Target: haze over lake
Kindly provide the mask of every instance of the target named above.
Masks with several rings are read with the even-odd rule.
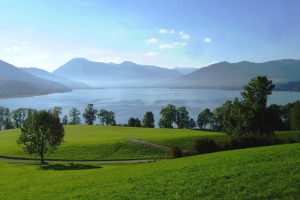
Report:
[[[57,93],[48,95],[29,97],[4,99],[0,99],[0,105],[13,109],[19,108],[21,107],[41,109],[49,109],[55,106],[59,106],[63,108],[63,113],[68,115],[70,107],[76,107],[82,112],[87,104],[92,103],[97,110],[103,108],[115,111],[117,123],[127,123],[130,117],[135,117],[142,118],[146,111],[152,111],[155,116],[156,123],[158,122],[160,109],[167,104],[173,104],[177,106],[186,106],[190,114],[190,116],[196,119],[199,112],[205,108],[213,109],[219,106],[227,100],[232,100],[236,97],[240,97],[240,91],[236,90],[224,90],[202,89],[177,89],[157,88],[153,89],[137,88],[108,88],[104,89],[82,90],[75,90],[71,92],[63,93]],[[270,104],[274,103],[282,105],[299,100],[300,100],[300,92],[282,92],[274,91],[268,102]]]

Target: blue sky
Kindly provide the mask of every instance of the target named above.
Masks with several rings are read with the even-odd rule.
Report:
[[[91,0],[53,0],[49,1],[21,0],[0,0],[0,59],[22,67],[38,67],[51,71],[75,57],[84,57],[93,61],[112,62],[118,63],[127,60],[143,64],[151,64],[165,67],[186,66],[201,67],[215,62],[224,61],[236,62],[244,60],[259,62],[278,59],[289,58],[300,59],[300,0],[253,0],[249,1],[237,0],[156,0],[113,0],[109,1]]]

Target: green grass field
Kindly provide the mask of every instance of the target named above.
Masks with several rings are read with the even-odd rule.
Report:
[[[65,141],[59,149],[51,153],[45,155],[45,159],[58,159],[81,160],[107,160],[130,159],[164,158],[169,157],[168,153],[158,149],[128,142],[127,139],[132,138],[160,144],[170,147],[179,146],[183,148],[191,148],[197,139],[204,137],[211,137],[217,140],[222,140],[230,138],[222,133],[202,131],[192,130],[166,129],[152,129],[140,128],[118,127],[88,126],[81,125],[83,126],[65,126]],[[0,156],[32,158],[36,155],[29,155],[23,151],[16,141],[20,132],[19,128],[14,130],[4,131],[0,131]],[[276,134],[280,137],[292,137],[290,138],[300,137],[300,131],[296,132],[280,132]]]
[[[139,128],[117,127],[85,126],[65,126],[65,141],[62,146],[60,146],[58,150],[46,155],[45,158],[56,159],[96,160],[107,159],[130,159],[153,158],[164,158],[169,156],[166,152],[152,147],[146,147],[142,145],[128,142],[127,139],[132,138],[161,144],[172,147],[177,145],[182,147],[186,147],[194,143],[197,138],[204,137],[213,137],[216,139],[222,139],[228,137],[222,133],[218,133],[198,131],[189,130],[167,129],[153,129]],[[24,152],[21,147],[16,142],[20,132],[19,128],[14,130],[4,131],[0,132],[0,156],[23,157],[29,158],[35,155],[31,156]]]
[[[167,160],[154,163],[123,165],[53,165],[41,167],[32,164],[11,163],[0,161],[0,199],[115,199],[212,199],[226,199],[230,200],[239,199],[300,199],[300,144],[280,145],[239,150],[220,152],[171,160]]]

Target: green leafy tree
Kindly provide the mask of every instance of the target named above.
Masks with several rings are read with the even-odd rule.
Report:
[[[128,121],[128,126],[131,127],[135,127],[136,122],[135,118],[131,117]]]
[[[155,126],[154,116],[152,112],[150,111],[149,111],[144,115],[143,122],[143,126],[147,128],[154,128]]]
[[[135,121],[135,127],[141,127],[142,125],[141,120],[138,118],[136,118]]]
[[[96,120],[96,116],[97,110],[96,111],[93,107],[93,104],[88,104],[83,114],[83,118],[85,119],[85,123],[89,125],[93,125],[95,120]]]
[[[189,127],[190,129],[194,129],[196,126],[195,120],[192,118],[190,118],[189,123]]]
[[[68,123],[68,116],[65,115],[62,119],[62,123],[63,125],[67,125]]]
[[[5,107],[1,106],[0,107],[0,130],[4,129],[3,128],[4,117],[4,113],[6,109]]]
[[[176,121],[176,107],[174,105],[170,104],[167,105],[167,106],[161,109],[160,113],[161,117],[159,121],[159,127],[162,128],[173,128],[173,125]]]
[[[267,102],[268,96],[271,95],[274,86],[271,81],[264,76],[258,76],[250,81],[241,94],[242,96],[242,100],[235,99],[233,102],[229,101],[224,104],[216,110],[216,117],[220,125],[221,129],[230,135],[236,136],[249,135],[271,135],[274,130],[274,117],[273,108],[267,108]]]
[[[273,132],[273,127],[269,126],[266,122],[268,121],[268,116],[266,111],[267,105],[268,96],[272,94],[272,90],[274,89],[275,85],[265,76],[258,76],[255,78],[251,79],[249,83],[244,87],[244,91],[241,94],[243,98],[243,103],[247,108],[248,121],[247,122],[248,125],[247,130],[248,133],[257,134],[255,135],[272,134]]]
[[[300,102],[297,102],[290,110],[289,116],[290,120],[290,126],[292,130],[300,130]]]
[[[115,114],[114,112],[103,109],[101,109],[98,114],[97,114],[100,120],[100,124],[102,125],[111,126],[115,126],[116,124],[115,118]]]
[[[184,128],[189,128],[189,114],[186,108],[187,107],[180,107],[176,109],[176,123],[177,127],[181,129]]]
[[[59,118],[52,113],[48,111],[35,111],[33,114],[29,115],[21,129],[21,134],[18,140],[19,144],[23,145],[23,149],[30,154],[39,154],[41,163],[44,163],[44,154],[50,151],[54,150],[63,142],[64,134],[64,130],[63,126],[60,122]]]
[[[15,128],[19,128],[24,124],[26,119],[30,113],[31,111],[31,109],[21,108],[14,110],[12,112],[13,125]]]
[[[74,107],[70,109],[69,114],[70,120],[69,124],[74,125],[79,124],[81,123],[80,116],[80,112],[76,107],[75,109]]]
[[[50,111],[52,114],[59,118],[59,117],[62,113],[62,108],[57,106],[50,110]]]
[[[206,129],[208,125],[209,125],[212,120],[213,116],[213,114],[210,110],[210,109],[207,108],[205,109],[201,112],[199,114],[197,120],[197,125],[198,125],[200,129]]]
[[[12,121],[12,117],[9,109],[4,107],[2,107],[1,112],[0,110],[2,117],[1,115],[2,120],[1,118],[2,122],[2,127],[4,130],[13,129],[14,127]]]

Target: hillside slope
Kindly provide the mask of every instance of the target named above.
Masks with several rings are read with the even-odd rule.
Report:
[[[287,83],[293,81],[300,81],[300,60],[287,59],[283,60],[279,60],[261,63],[245,62],[247,61],[236,63],[222,62],[218,63],[202,68],[201,68],[196,71],[178,78],[166,84],[172,87],[181,87],[204,88],[223,88],[227,89],[236,88],[241,88],[252,78],[259,75],[265,75],[275,83]]]
[[[38,95],[58,92],[62,92],[71,91],[71,89],[63,85],[56,82],[36,77],[29,73],[25,72],[25,71],[14,66],[1,60],[0,61],[0,98],[20,96]]]
[[[86,84],[70,80],[70,79],[56,75],[41,69],[35,68],[21,68],[25,71],[37,77],[45,79],[52,81],[54,81],[66,86],[67,87],[73,89],[85,89],[92,88]]]
[[[300,177],[300,144],[290,144],[222,152],[158,162],[157,163],[128,165],[109,165],[59,164],[40,167],[32,164],[9,163],[0,161],[0,199],[124,199],[220,199],[224,200],[241,199],[255,200],[260,199],[299,199]]]

